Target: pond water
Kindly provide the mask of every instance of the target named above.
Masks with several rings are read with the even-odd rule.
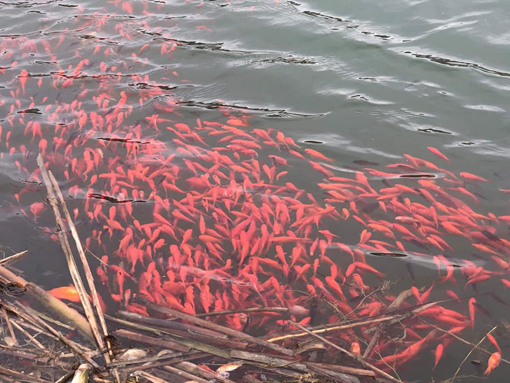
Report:
[[[468,323],[470,298],[476,298],[474,326],[465,324],[460,336],[475,344],[493,328],[504,359],[510,347],[506,325],[510,315],[508,291],[510,158],[509,113],[510,4],[500,0],[473,1],[274,1],[53,1],[0,1],[0,246],[5,255],[28,249],[31,254],[16,265],[28,279],[50,289],[71,283],[62,253],[54,237],[55,226],[34,160],[40,152],[59,182],[95,268],[99,257],[106,263],[99,267],[100,290],[110,314],[120,309],[144,310],[128,301],[136,295],[191,312],[269,305],[308,308],[310,295],[320,297],[319,314],[309,320],[315,325],[341,320],[350,315],[343,303],[363,318],[381,314],[397,293],[413,287],[431,292],[427,300],[409,299],[411,304],[448,299],[441,307],[461,313],[457,321]],[[449,380],[472,347],[438,332],[407,361],[401,354],[395,369],[404,380],[421,382]],[[370,358],[375,364],[401,353],[433,330],[418,321],[405,325],[418,336],[388,333]],[[463,366],[456,381],[476,381],[483,377],[489,355],[476,350]],[[261,335],[278,332],[281,324],[259,324],[256,319],[252,331]],[[505,381],[509,365],[504,363],[490,374],[489,381]],[[434,324],[447,331],[459,327],[443,318]],[[434,353],[440,343],[446,351],[434,369]],[[355,339],[350,333],[338,338],[347,349]],[[380,312],[365,312],[367,302],[381,305]],[[368,294],[361,300],[358,277],[362,277]],[[384,278],[358,264],[365,263],[384,274]],[[242,318],[232,318],[230,325],[243,327]],[[483,345],[491,354],[497,350],[487,340]],[[383,279],[393,282],[386,290],[380,291]],[[367,336],[361,346],[362,354],[372,336]]]

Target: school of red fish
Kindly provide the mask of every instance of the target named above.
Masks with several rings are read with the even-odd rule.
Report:
[[[413,298],[400,307],[405,308],[430,303],[438,286],[448,294],[447,301],[431,306],[405,321],[405,335],[398,339],[382,333],[366,359],[389,372],[434,351],[429,368],[435,368],[457,335],[472,331],[480,313],[488,314],[476,300],[475,287],[498,279],[503,289],[510,288],[510,241],[500,235],[510,223],[510,215],[477,212],[473,207],[479,203],[478,187],[490,181],[469,172],[448,171],[449,159],[437,149],[429,147],[430,157],[425,159],[403,154],[403,161],[378,168],[360,168],[349,173],[338,162],[307,145],[298,145],[291,136],[253,122],[257,117],[246,112],[218,107],[218,118],[208,122],[195,113],[187,113],[171,95],[166,83],[184,82],[176,71],[165,68],[166,75],[154,82],[144,70],[149,53],[177,60],[180,42],[167,38],[141,47],[137,52],[120,55],[119,48],[94,38],[72,49],[76,62],[60,62],[56,54],[67,48],[65,33],[40,41],[21,36],[0,40],[1,52],[12,52],[0,56],[0,73],[11,88],[2,90],[1,108],[9,112],[0,125],[1,160],[14,164],[27,182],[14,196],[23,214],[34,222],[50,210],[40,199],[40,173],[36,166],[34,153],[40,152],[70,198],[76,220],[91,234],[82,239],[87,249],[101,258],[96,277],[115,308],[148,315],[146,307],[131,300],[137,297],[190,314],[258,307],[287,307],[292,318],[303,326],[372,318],[384,314],[398,294],[382,287],[387,276],[373,265],[374,260],[410,257],[434,266],[438,277],[427,285],[412,286]],[[241,330],[270,334],[293,330],[284,314],[275,313],[225,315],[228,326]],[[91,26],[100,31],[103,25],[113,22],[119,36],[129,42],[136,23],[147,24],[145,20],[115,21],[106,16],[77,18],[76,29]],[[361,355],[374,334],[360,330],[337,331],[327,336]],[[50,57],[58,69],[43,75],[23,65],[32,52]],[[500,364],[502,353],[496,339],[489,333],[486,346],[493,354],[484,360],[487,375]],[[460,256],[451,258],[459,238],[486,262],[481,266]],[[61,299],[76,299],[74,289],[65,286],[52,292]],[[113,2],[123,13],[134,13],[132,2]],[[345,237],[345,227],[360,233],[358,238]],[[160,5],[142,1],[145,13]],[[55,238],[54,228],[47,227],[48,235]],[[26,145],[11,146],[14,139]]]

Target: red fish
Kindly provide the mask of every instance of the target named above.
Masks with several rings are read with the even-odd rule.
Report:
[[[433,147],[428,147],[426,148],[438,157],[446,161],[450,162],[450,160],[442,153],[437,149]]]
[[[80,298],[78,292],[74,286],[73,285],[69,285],[69,286],[58,287],[48,291],[48,293],[57,298],[74,302],[80,302]]]
[[[462,172],[458,174],[460,175],[460,176],[468,180],[480,182],[490,182],[486,179],[473,174],[466,172]]]
[[[305,151],[309,156],[322,160],[332,162],[336,161],[335,160],[327,157],[325,156],[321,153],[312,149],[307,148]]]
[[[493,370],[499,366],[501,359],[501,353],[499,352],[494,352],[490,357],[488,361],[488,366],[484,373],[485,375],[489,375]]]
[[[443,344],[439,344],[436,348],[435,355],[435,363],[433,369],[435,369],[442,356],[444,351],[444,347]]]
[[[469,310],[471,325],[472,328],[474,328],[475,318],[475,309],[476,299],[474,298],[470,298],[469,303]]]

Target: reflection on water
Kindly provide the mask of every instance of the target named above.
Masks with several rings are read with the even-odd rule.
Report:
[[[360,353],[372,363],[407,380],[449,379],[472,347],[446,333],[450,332],[475,345],[495,324],[502,326],[493,333],[505,358],[507,302],[500,290],[509,288],[506,146],[508,70],[502,60],[507,47],[504,36],[487,35],[488,27],[503,25],[506,4],[498,1],[442,4],[402,1],[395,4],[327,1],[320,4],[274,1],[177,2],[131,1],[68,3],[51,2],[1,2],[0,59],[0,138],[2,211],[2,251],[30,249],[32,256],[17,265],[47,290],[69,284],[54,237],[55,229],[34,159],[40,152],[60,183],[102,285],[101,293],[110,314],[122,310],[148,315],[139,298],[191,314],[266,306],[288,307],[301,325],[319,325],[384,315],[399,293],[409,288],[412,294],[401,308],[409,308],[437,300],[445,301],[405,320],[400,328],[377,332],[358,330],[331,335],[347,349],[359,341]],[[271,338],[293,330],[284,317],[230,315],[223,318],[229,326]],[[481,367],[464,365],[458,381],[482,375],[495,346],[485,341],[483,351],[475,351]],[[490,379],[501,380],[508,363],[505,359]]]

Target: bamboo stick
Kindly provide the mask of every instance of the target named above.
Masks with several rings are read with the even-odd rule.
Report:
[[[66,233],[66,229],[61,216],[58,206],[58,202],[55,195],[52,184],[41,155],[39,154],[37,158],[37,162],[39,166],[43,180],[47,190],[47,200],[53,211],[57,226],[57,234],[66,258],[74,285],[78,292],[81,303],[83,307],[94,339],[98,347],[102,349],[105,347],[103,339],[98,329],[98,324],[90,303],[88,299],[87,294],[80,275],[78,271]]]
[[[236,330],[222,326],[216,324],[169,308],[158,306],[149,302],[146,302],[147,307],[155,311],[166,314],[172,315],[181,319],[192,323],[196,325],[216,331],[242,340],[245,340],[254,344],[265,347],[289,356],[294,355],[294,352],[277,345]]]

